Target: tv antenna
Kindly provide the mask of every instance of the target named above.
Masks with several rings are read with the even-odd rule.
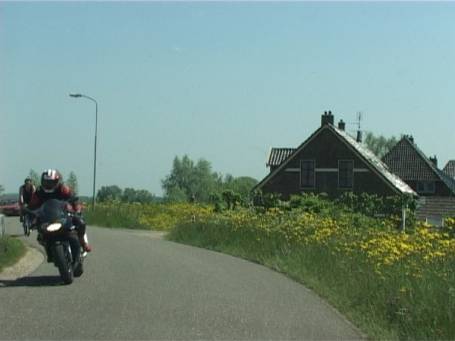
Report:
[[[361,124],[363,113],[362,111],[358,111],[357,114],[357,119],[358,131],[362,130],[361,129]]]

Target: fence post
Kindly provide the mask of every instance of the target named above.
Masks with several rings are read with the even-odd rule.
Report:
[[[5,229],[4,215],[2,214],[0,214],[0,221],[1,237],[0,241],[2,242],[0,245],[3,244],[4,250],[5,253],[7,250],[7,243],[4,243],[5,235],[6,232]]]
[[[407,205],[403,205],[402,210],[402,232],[405,232],[406,230],[406,215]]]
[[[3,240],[5,233],[5,228],[4,215],[2,214],[0,214],[0,220],[1,236]]]

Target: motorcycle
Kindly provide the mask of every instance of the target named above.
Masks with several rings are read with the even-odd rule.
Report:
[[[82,250],[77,234],[76,228],[72,222],[72,218],[74,214],[67,209],[67,202],[55,199],[50,199],[43,203],[41,207],[36,210],[28,210],[31,220],[27,220],[28,228],[36,227],[38,234],[38,242],[45,248],[49,262],[53,262],[58,269],[61,277],[65,284],[72,284],[74,277],[80,277],[83,272],[83,262],[87,253]]]

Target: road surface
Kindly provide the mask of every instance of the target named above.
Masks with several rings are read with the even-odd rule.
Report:
[[[34,272],[16,280],[5,280],[0,273],[0,339],[49,339],[58,340],[79,339],[120,339],[199,340],[204,339],[247,340],[279,340],[288,339],[309,340],[358,339],[362,338],[358,331],[338,313],[310,290],[278,273],[256,264],[218,253],[179,244],[163,240],[158,232],[139,231],[88,227],[89,237],[94,249],[85,262],[85,274],[70,285],[62,285],[56,268],[45,261]],[[11,234],[21,234],[21,228],[17,218],[6,218],[7,232]],[[34,231],[26,243],[40,250]]]

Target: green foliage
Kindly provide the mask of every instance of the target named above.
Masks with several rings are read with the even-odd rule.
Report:
[[[209,201],[209,194],[214,191],[218,175],[211,170],[211,166],[209,162],[203,159],[198,160],[195,164],[187,155],[184,155],[181,160],[179,157],[175,157],[171,173],[162,181],[162,185],[166,197],[169,201],[172,196],[180,201],[183,193],[187,201],[193,198],[198,201],[205,202]]]
[[[165,177],[162,181],[162,185],[165,195],[166,202],[214,202],[212,195],[216,193],[221,195],[225,191],[230,191],[241,197],[233,201],[229,198],[229,203],[225,203],[230,207],[249,201],[250,191],[258,181],[250,177],[240,177],[236,178],[229,174],[224,177],[217,173],[212,171],[211,163],[206,160],[202,159],[195,162],[185,155],[181,158],[175,157],[173,161],[173,165],[170,174]],[[218,201],[218,205],[221,209],[221,201]]]
[[[173,186],[168,189],[165,196],[165,201],[167,202],[178,203],[187,202],[188,200],[187,196],[184,190],[181,188],[177,186]]]
[[[281,194],[277,193],[266,193],[261,195],[262,197],[263,198],[259,200],[262,202],[262,206],[266,209],[279,207],[281,202],[280,199],[281,198]]]
[[[400,215],[403,207],[407,207],[412,212],[414,212],[416,208],[416,200],[410,195],[384,197],[372,194],[362,193],[359,196],[351,192],[346,192],[334,201],[335,203],[340,205],[349,210],[370,216],[385,215]]]
[[[395,146],[398,141],[396,137],[392,136],[391,138],[387,138],[381,135],[376,136],[371,132],[367,132],[365,137],[364,142],[373,153],[380,158],[381,158],[391,150]]]
[[[135,202],[142,203],[148,203],[153,201],[154,199],[153,195],[150,192],[146,190],[136,190],[132,188],[125,188],[121,196],[121,201],[131,203]]]
[[[397,228],[401,226],[401,221],[402,209],[406,208],[406,226],[412,228],[416,222],[415,212],[416,208],[416,199],[409,195],[382,197],[377,195],[364,193],[357,195],[351,192],[346,192],[339,197],[333,200],[329,199],[328,195],[324,193],[317,194],[309,193],[305,193],[291,196],[288,202],[280,200],[280,196],[274,193],[262,193],[260,190],[253,193],[254,198],[253,201],[258,211],[263,211],[272,208],[276,208],[284,210],[289,210],[298,209],[306,212],[324,215],[336,215],[342,212],[351,213],[358,218],[357,214],[370,217],[395,217],[396,225]]]
[[[357,195],[351,192],[347,192],[335,200],[335,204],[347,210],[372,217],[378,217],[385,216],[389,217],[394,216],[396,217],[397,229],[401,223],[402,210],[406,208],[406,225],[409,227],[413,227],[416,222],[415,212],[417,207],[417,200],[410,195],[381,197],[380,196],[364,193]]]
[[[223,191],[229,190],[240,195],[244,200],[249,200],[251,196],[251,189],[259,182],[255,179],[250,177],[244,176],[238,177],[236,178],[229,174],[226,175],[222,184]]]
[[[133,188],[126,188],[123,190],[119,187],[115,185],[109,186],[102,186],[100,190],[98,190],[97,197],[97,202],[106,202],[115,201],[129,203],[148,203],[153,202],[156,200],[154,196],[149,191],[141,189],[142,190],[137,190]]]
[[[78,182],[76,174],[72,171],[71,171],[68,176],[67,181],[66,179],[66,184],[72,189],[75,194],[78,194]]]
[[[146,228],[139,223],[140,211],[132,209],[127,205],[115,201],[107,204],[100,204],[96,206],[94,211],[90,205],[84,213],[84,216],[88,224],[106,227],[118,227],[134,229],[142,229]]]
[[[227,208],[233,210],[239,205],[242,203],[241,196],[239,193],[236,193],[231,190],[225,190],[224,192],[223,190],[222,197],[223,199],[226,204]]]
[[[122,194],[122,189],[119,187],[115,185],[110,185],[112,186],[103,186],[98,190],[96,198],[98,202],[102,202],[118,200],[120,201]]]
[[[290,208],[299,208],[306,212],[316,213],[320,213],[328,209],[332,204],[330,203],[325,195],[319,195],[311,193],[306,193],[299,195],[292,195],[289,201]]]

